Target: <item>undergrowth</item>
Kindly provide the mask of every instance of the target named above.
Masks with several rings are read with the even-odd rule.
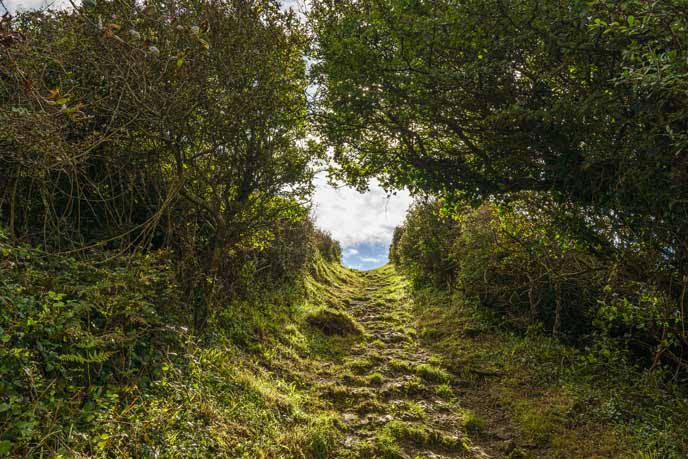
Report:
[[[278,457],[327,458],[339,433],[337,416],[318,407],[304,387],[310,371],[308,359],[315,333],[303,320],[308,310],[332,303],[338,284],[355,276],[336,263],[317,259],[310,276],[299,286],[227,305],[202,337],[192,335],[169,255],[162,251],[124,258],[105,251],[80,260],[12,244],[3,238],[0,244],[0,456],[84,458],[114,457],[157,458],[190,457]]]
[[[636,368],[621,354],[602,347],[584,350],[565,345],[533,328],[525,334],[516,330],[489,310],[465,301],[459,293],[452,295],[429,288],[414,291],[415,302],[419,315],[420,333],[424,340],[444,353],[447,365],[476,393],[464,396],[464,402],[478,412],[495,405],[506,411],[518,434],[526,437],[533,451],[517,451],[518,457],[592,457],[658,457],[670,459],[684,458],[688,452],[688,415],[687,394],[667,381],[660,373]],[[482,430],[488,422],[472,413],[465,418],[471,428]]]

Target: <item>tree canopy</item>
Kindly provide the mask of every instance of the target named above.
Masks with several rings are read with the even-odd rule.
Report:
[[[477,201],[523,191],[545,192],[582,208],[576,226],[585,227],[592,214],[605,219],[615,230],[601,239],[616,240],[620,231],[663,252],[675,267],[685,272],[688,220],[685,139],[686,16],[683,2],[613,1],[459,1],[384,0],[371,2],[315,0],[311,16],[316,41],[314,75],[320,89],[316,119],[322,135],[334,149],[342,174],[360,185],[370,176],[381,176],[386,185]]]

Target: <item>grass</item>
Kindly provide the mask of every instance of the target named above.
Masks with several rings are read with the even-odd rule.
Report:
[[[415,371],[420,377],[429,382],[440,383],[446,383],[451,379],[451,375],[442,369],[436,366],[429,364],[420,364],[415,367]]]
[[[454,393],[450,386],[446,384],[440,384],[435,387],[435,393],[440,397],[446,399],[450,399],[454,397]]]
[[[306,317],[306,322],[312,326],[319,329],[327,335],[336,335],[343,336],[353,334],[361,334],[362,330],[361,326],[349,314],[343,311],[322,307],[309,313]]]
[[[519,447],[514,450],[514,457],[544,457],[559,458],[598,457],[623,458],[658,457],[669,459],[684,458],[688,452],[688,407],[680,390],[664,383],[650,373],[633,368],[619,356],[580,351],[534,332],[521,336],[501,327],[487,311],[464,301],[461,297],[430,290],[414,291],[421,339],[444,357],[444,365],[455,375],[466,390],[460,400],[469,409],[470,417],[464,417],[464,428],[475,433],[494,427],[507,430],[515,439],[522,435],[527,447]],[[490,413],[495,405],[507,415],[507,419],[493,422],[485,413]],[[448,397],[449,391],[442,390]]]
[[[432,429],[427,426],[423,423],[409,422],[394,420],[385,426],[384,430],[385,434],[399,442],[412,444],[425,447],[437,447],[444,450],[455,452],[465,451],[467,449],[464,443],[460,439]]]
[[[393,370],[404,372],[409,371],[412,369],[412,365],[408,362],[402,360],[396,359],[391,359],[388,363]]]
[[[375,386],[380,386],[384,383],[384,378],[382,374],[378,372],[376,372],[369,375],[368,379],[369,383]]]
[[[463,426],[468,433],[473,435],[481,433],[485,427],[485,420],[481,417],[475,413],[469,410],[464,410],[462,417],[462,422]]]
[[[412,448],[465,453],[469,435],[475,444],[491,441],[494,429],[518,443],[504,457],[565,459],[583,457],[647,459],[679,459],[688,451],[688,408],[680,390],[673,391],[655,375],[628,367],[620,358],[584,353],[534,333],[518,336],[500,328],[488,313],[457,298],[431,291],[415,291],[415,315],[405,291],[406,281],[389,266],[370,273],[358,273],[320,260],[304,283],[304,292],[274,292],[259,303],[238,302],[217,317],[213,334],[201,341],[193,336],[180,318],[174,318],[175,299],[181,297],[162,260],[137,260],[138,274],[109,261],[96,269],[65,258],[48,259],[29,250],[4,247],[13,263],[0,262],[0,296],[10,306],[1,310],[0,457],[94,457],[149,457],[380,458],[399,459]],[[344,310],[348,302],[365,296],[389,329],[413,338],[416,318],[420,336],[431,351],[420,365],[417,356],[385,353],[389,346],[415,346],[369,339],[354,318]],[[375,419],[366,427],[371,435],[349,449],[341,446],[348,428],[340,416],[345,412]],[[456,437],[438,429],[430,401],[447,407],[461,433]],[[68,385],[53,384],[45,358],[73,377]],[[382,287],[375,291],[364,290],[367,281]],[[350,352],[356,344],[366,351],[359,354]],[[142,340],[146,346],[136,346],[130,335]],[[32,346],[45,354],[24,352]],[[84,328],[81,317],[94,320]],[[109,317],[109,321],[95,322],[94,317]],[[160,317],[173,325],[163,328]]]
[[[103,458],[168,457],[267,458],[288,457],[329,458],[338,446],[343,429],[338,417],[310,387],[317,378],[318,360],[326,355],[324,349],[346,348],[349,337],[336,335],[343,331],[356,335],[360,330],[349,316],[337,309],[339,301],[361,286],[359,275],[335,264],[318,261],[302,290],[274,290],[248,301],[224,305],[208,327],[213,331],[200,340],[191,333],[183,293],[178,290],[171,261],[163,251],[125,260],[104,252],[99,259],[80,261],[13,245],[0,237],[0,457],[80,457]],[[331,337],[313,326],[336,331]]]

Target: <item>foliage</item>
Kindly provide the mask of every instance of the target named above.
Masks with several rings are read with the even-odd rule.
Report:
[[[482,289],[478,263],[495,261],[504,283],[486,281],[498,303],[517,302],[527,282],[535,294],[539,283],[549,286],[528,301],[533,310],[539,300],[557,303],[583,299],[579,312],[584,313],[600,299],[623,314],[641,319],[634,326],[656,328],[650,346],[684,371],[688,368],[682,356],[688,349],[684,300],[688,270],[688,190],[685,179],[686,111],[685,97],[686,51],[682,38],[687,26],[684,1],[608,1],[471,0],[430,2],[395,0],[372,2],[315,0],[310,17],[315,38],[313,76],[320,89],[314,119],[325,142],[332,147],[341,175],[363,188],[368,177],[376,176],[388,187],[407,187],[417,194],[428,193],[446,200],[446,206],[516,201],[526,192],[537,196],[547,220],[532,226],[521,209],[497,224],[514,225],[497,244],[503,251],[496,257],[476,258],[470,288]],[[437,242],[411,259],[422,268],[406,266],[438,282],[438,275],[426,264],[434,257],[438,266],[455,263],[443,249],[444,242]],[[600,263],[614,285],[609,292],[623,299],[596,293],[608,280],[594,278]],[[560,313],[547,323],[557,333],[560,327]],[[404,263],[395,250],[403,245],[404,236],[391,252],[391,259]],[[589,296],[574,293],[580,286],[588,290]],[[474,239],[465,243],[491,243]],[[425,227],[441,229],[443,223]]]
[[[311,325],[321,330],[328,335],[340,335],[357,334],[362,333],[362,328],[349,314],[343,311],[325,308],[321,308],[313,312],[307,316],[306,321]]]
[[[675,35],[686,26],[682,2],[608,1],[583,2],[525,0],[514,2],[501,1],[431,2],[388,0],[376,3],[315,1],[311,18],[316,39],[314,77],[322,86],[316,118],[324,138],[329,140],[345,174],[356,183],[371,175],[381,176],[386,184],[450,196],[458,194],[474,200],[521,191],[547,191],[556,199],[594,208],[596,212],[634,230],[636,238],[656,244],[678,269],[682,269],[685,211],[679,202],[687,191],[682,171],[683,127],[686,114],[680,102],[686,51]]]
[[[68,258],[54,257],[24,246],[12,246],[3,235],[0,245],[2,251],[0,297],[2,304],[0,316],[0,408],[0,436],[14,454],[31,456],[32,452],[69,450],[72,441],[84,441],[87,448],[96,451],[102,448],[98,421],[116,406],[125,406],[137,397],[138,390],[149,386],[160,374],[167,358],[163,348],[179,346],[183,330],[175,327],[173,319],[180,309],[174,285],[174,277],[164,253],[138,257],[124,262],[108,261],[104,256],[99,261],[108,265],[102,267]]]
[[[179,261],[179,278],[186,286],[188,301],[194,305],[195,329],[204,328],[217,294],[229,294],[242,273],[236,268],[250,262],[292,223],[297,226],[306,216],[304,206],[311,189],[310,153],[296,144],[305,131],[305,65],[300,55],[306,39],[292,13],[282,12],[277,1],[267,0],[254,2],[189,0],[133,2],[118,0],[84,3],[76,9],[61,11],[30,11],[3,18],[1,33],[17,39],[3,40],[0,56],[0,122],[5,126],[0,136],[1,216],[12,237],[41,244],[46,249],[82,250],[103,245],[126,252],[154,247],[172,248]],[[279,262],[271,264],[273,277],[291,268]]]
[[[451,287],[455,283],[457,262],[451,250],[451,244],[455,237],[456,226],[452,220],[443,218],[440,214],[440,204],[436,201],[419,201],[408,213],[403,227],[395,231],[396,238],[392,242],[390,259],[396,261],[411,273],[417,283],[425,283],[430,282],[440,287]]]
[[[614,346],[574,347],[534,330],[524,333],[514,333],[514,328],[492,309],[466,300],[460,292],[451,293],[431,287],[412,290],[421,336],[435,349],[440,352],[446,363],[460,372],[464,389],[461,395],[462,408],[469,410],[463,421],[472,421],[473,415],[480,416],[486,433],[495,428],[511,433],[531,445],[520,450],[525,456],[562,458],[573,457],[660,457],[670,459],[684,458],[688,449],[688,409],[685,386],[666,381],[661,371],[639,368]],[[494,406],[500,406],[499,415],[494,419]]]
[[[340,243],[333,238],[330,233],[320,230],[316,230],[315,233],[316,246],[320,254],[326,261],[337,262],[341,262],[342,251]]]
[[[4,233],[0,234],[0,455],[16,457],[186,457],[195,455],[232,458],[253,456],[259,449],[268,457],[327,457],[339,432],[332,417],[307,414],[307,395],[293,386],[294,369],[305,365],[296,354],[307,352],[307,342],[296,319],[307,295],[302,285],[307,272],[300,268],[300,278],[284,283],[260,284],[270,278],[264,271],[247,273],[255,283],[240,299],[228,298],[224,309],[212,319],[202,340],[190,333],[190,319],[176,278],[173,255],[163,250],[127,257],[104,251],[79,260],[12,243]],[[334,284],[321,284],[309,277],[319,293],[333,289]],[[344,267],[327,264],[328,272],[344,272]],[[296,432],[292,439],[283,437],[285,431]],[[315,251],[312,233],[306,239]]]
[[[416,281],[416,286],[422,286],[430,280],[437,288],[458,288],[467,300],[476,302],[492,310],[517,330],[525,331],[529,327],[544,327],[553,334],[584,346],[604,347],[613,352],[625,352],[646,367],[673,369],[676,373],[667,371],[667,376],[677,377],[684,364],[680,359],[682,324],[680,308],[668,295],[648,282],[633,281],[633,274],[626,271],[626,265],[599,256],[594,249],[562,230],[557,220],[562,210],[545,195],[522,194],[505,203],[492,202],[475,209],[460,206],[448,214],[440,201],[419,202],[410,212],[402,228],[397,231],[403,235],[392,248],[397,255],[397,265]],[[637,263],[653,263],[652,257],[636,254]]]

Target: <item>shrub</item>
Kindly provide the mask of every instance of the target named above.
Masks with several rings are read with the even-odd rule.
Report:
[[[612,346],[630,353],[636,361],[657,368],[663,362],[679,369],[688,369],[680,356],[686,344],[682,327],[685,319],[675,295],[682,296],[675,286],[678,281],[663,270],[661,253],[633,243],[629,235],[595,220],[595,230],[585,239],[563,230],[561,220],[581,213],[580,208],[571,213],[544,194],[523,193],[512,197],[508,202],[488,202],[476,209],[461,206],[448,214],[442,201],[422,201],[412,208],[391,250],[399,267],[419,285],[430,283],[443,288],[455,287],[463,291],[463,297],[495,312],[503,324],[522,330],[535,325],[580,345]],[[606,245],[599,240],[616,240],[617,248],[611,253],[601,250]]]
[[[305,136],[305,66],[301,54],[306,39],[300,24],[274,0],[244,1],[146,0],[139,4],[123,1],[86,2],[73,9],[18,12],[16,17],[4,16],[0,28],[2,43],[0,100],[0,220],[12,236],[51,251],[69,249],[76,252],[102,246],[128,253],[156,248],[172,249],[176,255],[180,282],[193,315],[195,329],[202,332],[218,303],[241,287],[245,273],[260,273],[277,280],[299,272],[305,241],[294,237],[306,213],[302,204],[310,193],[312,152],[297,142]],[[171,17],[161,11],[176,11]]]
[[[166,361],[165,349],[179,348],[186,333],[181,320],[179,298],[167,253],[154,253],[123,260],[104,254],[95,260],[98,264],[50,255],[24,246],[13,246],[0,237],[0,377],[0,437],[17,457],[25,457],[31,449],[57,451],[66,440],[64,435],[54,435],[56,428],[74,432],[73,439],[94,439],[99,429],[95,420],[107,416],[114,407],[128,403],[137,395],[126,388],[132,384],[145,387],[158,377]]]
[[[395,231],[398,237],[391,249],[392,259],[397,261],[413,278],[416,284],[432,284],[442,288],[450,288],[455,284],[457,261],[450,249],[453,241],[456,236],[456,222],[450,217],[441,216],[442,207],[439,201],[418,201],[408,214],[402,229]]]
[[[341,261],[342,251],[340,243],[333,238],[331,234],[322,230],[316,229],[314,233],[314,238],[316,247],[322,258],[328,261],[339,262]]]

